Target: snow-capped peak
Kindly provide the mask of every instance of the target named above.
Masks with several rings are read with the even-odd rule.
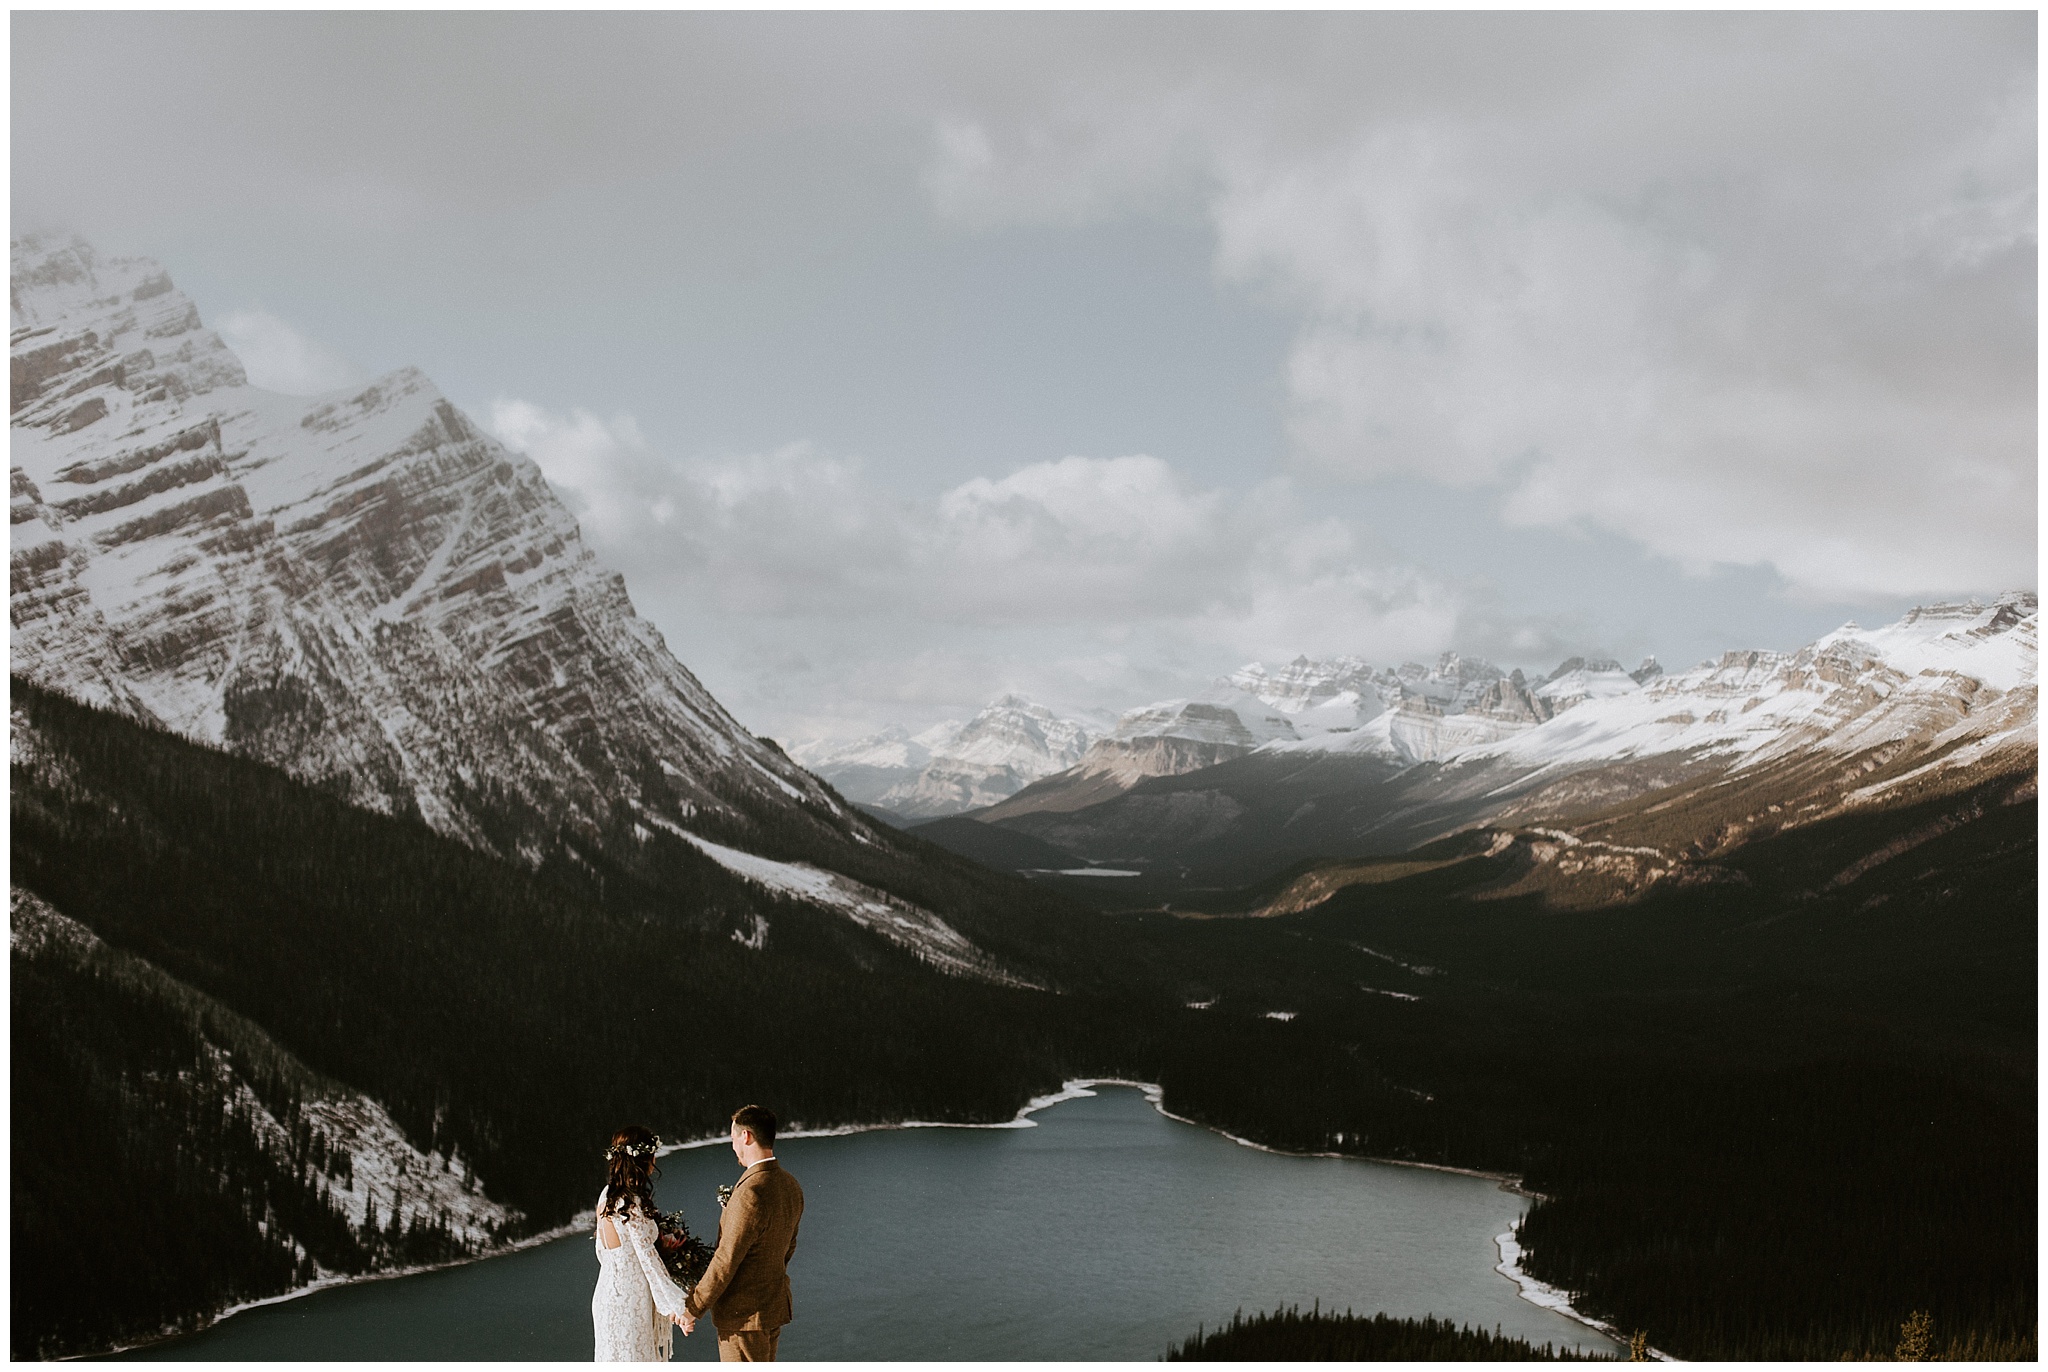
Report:
[[[1287,716],[1296,734],[1304,738],[1332,732],[1352,732],[1384,711],[1390,695],[1398,699],[1398,686],[1389,691],[1390,676],[1376,676],[1369,664],[1352,656],[1317,661],[1300,655],[1282,668],[1272,670],[1257,662],[1247,664],[1219,683],[1222,688],[1246,694]]]
[[[1619,662],[1607,659],[1590,659],[1575,656],[1565,661],[1532,690],[1532,694],[1550,703],[1554,714],[1587,700],[1629,694],[1642,688],[1636,678],[1623,670]]]
[[[812,741],[793,747],[791,755],[853,800],[913,818],[935,817],[997,803],[1034,781],[1074,766],[1097,736],[1088,724],[1063,717],[1017,692],[1006,692],[988,703],[968,722],[947,721],[913,736],[900,725],[852,742]]]
[[[791,746],[787,751],[791,758],[815,774],[826,775],[831,769],[852,766],[894,767],[920,767],[930,760],[931,747],[926,736],[941,731],[947,739],[960,728],[959,721],[951,721],[914,738],[904,726],[892,725],[875,734],[852,740],[813,740]]]
[[[1466,750],[1459,757],[1493,757],[1525,766],[1573,765],[1663,754],[1719,757],[1739,767],[1812,749],[1842,752],[1904,742],[1937,749],[1959,744],[1956,756],[1965,760],[2009,743],[2033,747],[2037,706],[2038,610],[2033,592],[2014,592],[1985,605],[1975,602],[1922,607],[1880,630],[1847,625],[1794,653],[1732,652],[1685,673],[1659,676],[1638,689],[1594,697],[1512,738]]]
[[[1132,710],[1121,716],[1113,737],[1122,741],[1142,739],[1175,739],[1248,748],[1271,741],[1298,737],[1289,715],[1248,693],[1222,688],[1205,697],[1168,699]]]
[[[1094,736],[1084,724],[1056,716],[1051,710],[1015,693],[1006,693],[988,704],[936,754],[956,761],[1011,769],[1037,777],[1059,771],[1079,760]]]
[[[504,450],[411,368],[314,398],[284,396],[250,386],[238,361],[156,262],[102,258],[86,244],[23,238],[12,242],[14,403],[11,440],[13,667],[45,685],[277,765],[378,811],[417,815],[442,832],[535,859],[502,812],[547,817],[547,831],[636,797],[679,818],[702,806],[730,813],[804,807],[821,826],[854,825],[810,777],[734,722],[634,612],[621,579],[599,563],[534,463]]]
[[[2004,692],[2034,681],[2037,651],[2032,631],[2012,632],[2036,621],[2038,597],[2032,592],[2009,592],[1986,605],[1976,601],[1936,604],[1913,609],[1894,624],[1870,631],[1851,622],[1816,641],[1812,649],[1818,654],[1841,650],[1866,653],[1903,672],[1962,673]]]

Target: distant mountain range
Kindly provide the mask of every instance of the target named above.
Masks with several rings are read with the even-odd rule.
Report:
[[[1925,606],[1878,630],[1848,624],[1796,652],[1736,651],[1680,674],[1666,674],[1653,659],[1628,672],[1617,662],[1571,658],[1540,681],[1447,653],[1435,665],[1374,669],[1354,658],[1245,666],[1206,695],[1133,709],[1074,765],[966,817],[1030,842],[1002,845],[948,823],[922,832],[982,861],[1009,852],[1015,870],[1097,865],[1144,874],[1130,889],[1155,894],[1186,888],[1253,883],[1300,860],[1389,854],[1475,824],[1572,824],[1613,807],[1653,799],[1658,820],[1626,815],[1607,822],[1611,831],[1657,832],[1659,841],[1615,866],[1650,881],[1680,872],[1686,862],[1748,837],[1837,812],[1962,787],[1989,775],[2030,773],[2037,755],[2038,606],[2033,592],[2013,592],[1989,601]],[[1755,802],[1724,815],[1724,801],[1739,794]]]
[[[791,747],[790,756],[835,787],[847,799],[893,816],[912,819],[938,817],[998,803],[1033,781],[1075,765],[1087,751],[1097,732],[1086,723],[1062,718],[1019,695],[1008,692],[988,704],[968,722],[948,721],[913,736],[900,725],[852,742],[815,741]]]

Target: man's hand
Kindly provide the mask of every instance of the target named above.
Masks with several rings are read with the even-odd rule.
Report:
[[[693,1333],[697,1323],[696,1318],[685,1313],[675,1317],[675,1321],[682,1329],[686,1337]]]

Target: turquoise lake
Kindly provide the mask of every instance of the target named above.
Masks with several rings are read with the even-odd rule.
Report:
[[[783,1359],[1153,1360],[1200,1327],[1287,1304],[1407,1316],[1437,1315],[1530,1339],[1613,1353],[1616,1345],[1583,1325],[1525,1301],[1496,1267],[1494,1237],[1510,1228],[1528,1202],[1479,1177],[1367,1162],[1270,1154],[1160,1115],[1138,1089],[1108,1086],[1037,1112],[1029,1129],[914,1128],[783,1141],[777,1154],[805,1188],[807,1207],[791,1272],[796,1313],[780,1344]],[[444,1271],[343,1286],[243,1312],[201,1333],[124,1355],[160,1359],[590,1359],[589,1300],[598,1267],[587,1234]],[[684,1149],[663,1158],[659,1200],[706,1234],[716,1231],[715,1187],[739,1171],[727,1147]],[[716,1360],[708,1325],[676,1344],[677,1360]]]

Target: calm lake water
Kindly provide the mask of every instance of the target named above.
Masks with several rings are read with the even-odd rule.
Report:
[[[898,1130],[783,1141],[777,1154],[805,1188],[807,1207],[791,1272],[796,1315],[780,1345],[784,1359],[1153,1360],[1201,1326],[1285,1304],[1454,1319],[1531,1339],[1609,1352],[1616,1346],[1588,1328],[1521,1300],[1513,1283],[1497,1273],[1494,1237],[1509,1228],[1527,1203],[1481,1178],[1364,1162],[1271,1155],[1161,1116],[1138,1089],[1109,1087],[1037,1112],[1035,1128]],[[453,1269],[341,1287],[242,1313],[202,1333],[126,1356],[174,1359],[590,1359],[589,1301],[598,1265],[585,1235]],[[716,1231],[715,1187],[739,1171],[727,1147],[677,1151],[664,1158],[658,1199],[706,1235]],[[708,1325],[675,1343],[677,1360],[716,1360]]]

